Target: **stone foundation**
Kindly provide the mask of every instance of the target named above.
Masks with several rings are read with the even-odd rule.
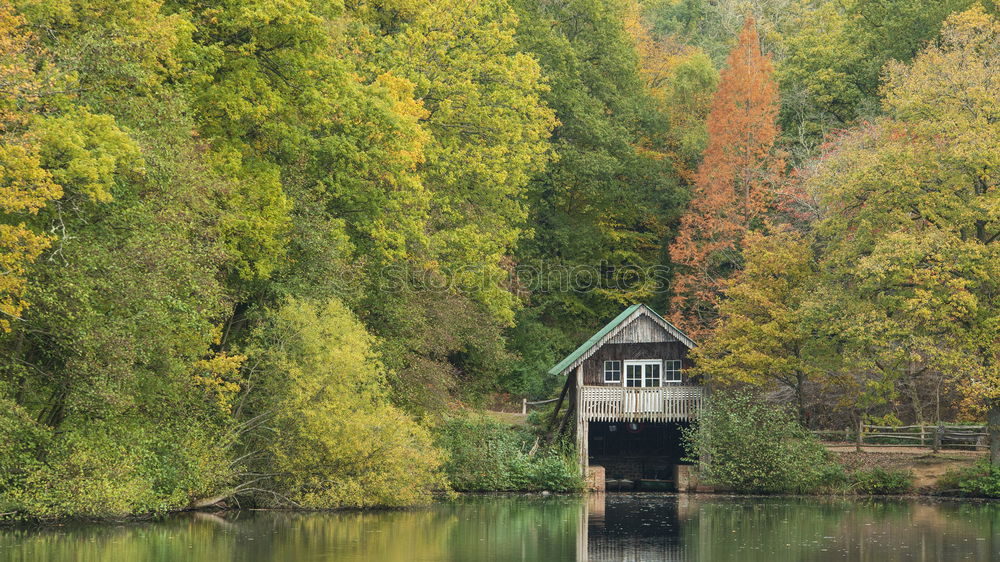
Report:
[[[693,465],[676,465],[675,470],[675,481],[678,492],[690,492],[698,489],[699,483],[697,467]]]
[[[588,491],[595,492],[605,492],[606,486],[605,468],[602,466],[590,466],[587,468],[586,481],[586,487]]]

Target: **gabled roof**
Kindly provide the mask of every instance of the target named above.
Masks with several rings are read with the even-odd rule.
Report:
[[[592,355],[594,351],[632,321],[642,315],[647,315],[688,348],[694,348],[696,343],[679,329],[644,304],[635,304],[626,309],[580,346],[547,372],[551,375],[558,375],[564,373]]]

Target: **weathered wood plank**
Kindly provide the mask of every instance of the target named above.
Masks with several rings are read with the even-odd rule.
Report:
[[[678,340],[648,315],[640,315],[620,328],[618,332],[608,338],[607,343],[640,343],[663,342],[674,342]]]

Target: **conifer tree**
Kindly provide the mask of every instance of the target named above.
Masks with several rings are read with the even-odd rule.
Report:
[[[720,76],[720,85],[714,97],[708,119],[708,146],[696,174],[693,196],[686,214],[682,217],[678,235],[670,249],[671,259],[679,268],[674,280],[672,304],[672,319],[696,337],[711,330],[717,316],[717,303],[726,279],[741,268],[745,233],[763,229],[773,205],[773,188],[780,175],[783,160],[775,153],[774,146],[778,133],[776,119],[779,107],[778,92],[770,56],[762,54],[754,20],[749,16]]]

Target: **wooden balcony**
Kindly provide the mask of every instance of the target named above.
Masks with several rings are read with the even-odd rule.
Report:
[[[704,403],[704,388],[695,386],[670,385],[661,387],[643,388],[633,388],[594,386],[584,386],[582,390],[582,406],[581,411],[584,421],[638,421],[661,422],[684,421],[696,418]]]

